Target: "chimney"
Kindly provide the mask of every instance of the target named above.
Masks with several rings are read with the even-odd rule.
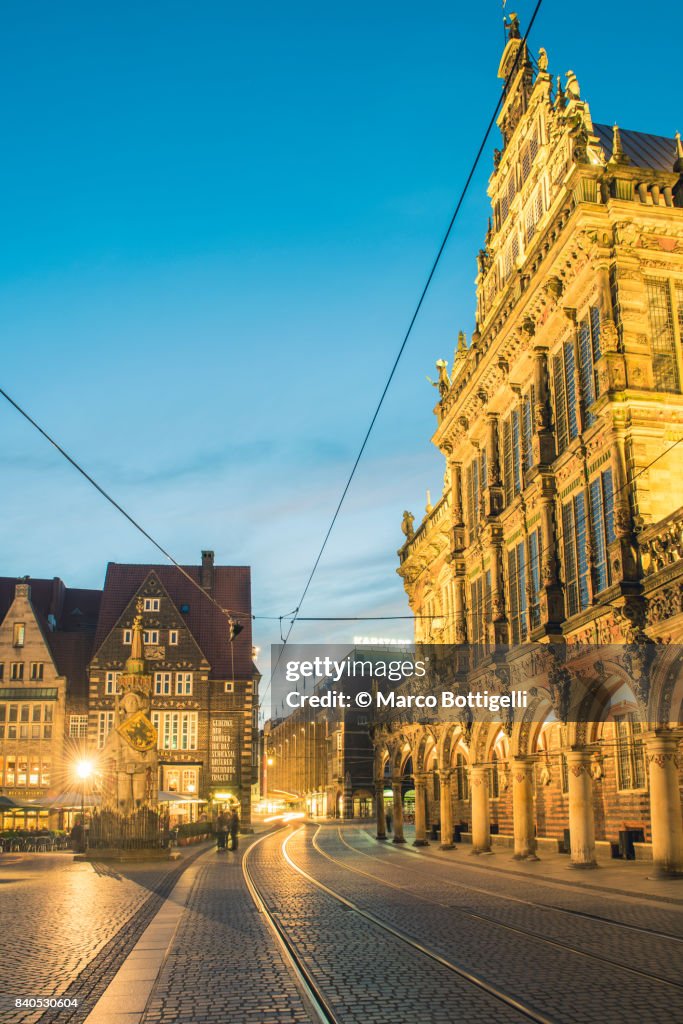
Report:
[[[200,575],[200,584],[203,589],[209,593],[213,591],[214,571],[214,551],[210,550],[202,550],[202,559]]]

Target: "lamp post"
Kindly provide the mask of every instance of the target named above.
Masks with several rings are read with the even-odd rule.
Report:
[[[90,761],[85,759],[78,762],[76,770],[78,776],[81,780],[81,824],[83,836],[82,844],[84,853],[87,847],[85,821],[85,791],[86,783],[92,773],[93,767]]]

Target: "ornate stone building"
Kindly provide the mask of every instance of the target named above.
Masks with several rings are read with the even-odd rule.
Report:
[[[479,852],[494,844],[514,846],[515,857],[531,856],[546,843],[556,850],[569,838],[573,864],[594,864],[623,834],[664,873],[683,871],[679,754],[683,696],[680,645],[683,640],[683,352],[683,148],[680,141],[596,124],[571,70],[563,82],[550,76],[547,53],[528,54],[514,23],[497,72],[506,90],[498,121],[502,137],[488,188],[492,211],[484,246],[477,257],[476,326],[469,345],[461,332],[451,368],[440,360],[434,443],[447,460],[443,494],[416,528],[406,512],[399,568],[416,620],[416,641],[468,645],[468,674],[473,687],[494,675],[505,686],[518,677],[537,688],[533,715],[499,723],[456,721],[430,726],[389,721],[376,730],[376,780],[383,788],[387,764],[397,793],[407,772],[415,776],[417,841],[423,842],[428,814],[441,822],[444,845],[451,844],[451,822],[460,822]],[[562,679],[582,679],[598,675],[605,699],[600,711],[571,722],[561,707]],[[581,665],[586,645],[604,645],[604,657]],[[538,658],[539,645],[546,645],[552,656]]]
[[[101,752],[114,725],[118,696],[118,681],[131,654],[134,621],[140,604],[143,622],[144,662],[152,677],[151,718],[157,734],[160,800],[170,799],[178,812],[184,799],[187,817],[196,817],[199,808],[207,810],[236,799],[240,804],[243,823],[251,821],[251,786],[258,781],[258,674],[252,659],[250,568],[215,565],[212,551],[204,551],[201,566],[184,566],[185,576],[175,566],[108,564],[90,672],[89,731],[91,747]],[[231,611],[242,628],[231,644],[229,622],[221,608]]]

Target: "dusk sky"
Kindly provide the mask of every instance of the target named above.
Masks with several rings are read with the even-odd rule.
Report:
[[[2,118],[0,299],[4,339],[1,384],[181,562],[198,563],[201,548],[214,548],[218,564],[251,564],[255,615],[284,615],[298,601],[501,86],[496,74],[503,43],[501,4],[428,2],[327,3],[127,2],[112,4],[9,0],[0,13]],[[494,133],[305,605],[303,616],[409,614],[396,566],[404,508],[422,518],[427,487],[436,501],[442,488],[443,461],[430,444],[436,393],[426,380],[439,357],[451,359],[458,330],[473,331],[475,256],[485,233]],[[0,407],[2,522],[0,575],[60,576],[71,586],[102,586],[106,562],[157,562],[156,551],[3,401]],[[545,0],[532,34],[531,49],[546,47],[553,75],[574,69],[595,120],[671,137],[680,126],[680,35],[633,3]],[[346,640],[354,635],[411,636],[410,623],[297,625],[293,641]],[[277,622],[255,622],[255,642],[263,648],[278,638]],[[524,31],[534,3],[514,4]]]

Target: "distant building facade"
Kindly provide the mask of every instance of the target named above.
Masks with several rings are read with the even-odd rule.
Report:
[[[312,708],[307,705],[266,723],[263,740],[264,776],[263,797],[265,801],[281,799],[300,805],[312,816],[338,818],[371,817],[375,811],[374,774],[374,754],[370,731],[372,712],[354,704],[353,697],[360,691],[369,691],[373,685],[386,690],[386,680],[365,676],[350,677],[346,671],[337,681],[323,679],[316,683],[316,693],[321,696],[330,691],[341,691],[351,699],[351,707]],[[354,662],[367,662],[401,652],[393,647],[390,652],[357,648],[352,648],[343,656]]]
[[[171,810],[184,810],[188,820],[233,800],[239,802],[244,823],[251,821],[251,790],[258,777],[258,675],[252,659],[250,568],[215,565],[213,552],[204,551],[201,566],[184,566],[182,574],[175,566],[108,564],[89,678],[89,739],[92,750],[101,750],[114,723],[118,678],[130,653],[133,620],[139,608],[143,617],[144,660],[153,678],[152,721],[158,735],[160,799],[168,799]],[[220,609],[228,610],[242,628],[231,643],[229,618]]]
[[[600,667],[611,701],[601,721],[564,724],[547,685],[538,677],[539,699],[547,701],[547,719],[536,728],[517,720],[508,727],[454,721],[430,734],[416,725],[409,732],[388,725],[376,734],[378,781],[388,764],[398,786],[407,772],[415,779],[421,840],[428,815],[448,826],[454,820],[471,832],[476,849],[489,849],[493,825],[523,857],[534,851],[537,837],[556,846],[569,829],[573,862],[593,864],[623,831],[642,832],[641,856],[652,856],[663,873],[683,871],[680,747],[683,696],[677,650],[683,639],[683,350],[683,148],[680,141],[595,124],[572,71],[555,85],[544,49],[532,61],[513,22],[498,74],[510,80],[498,120],[503,139],[489,184],[492,214],[484,246],[478,256],[476,329],[468,347],[461,333],[451,369],[440,361],[434,442],[446,460],[443,494],[417,526],[406,512],[399,570],[414,614],[417,641],[477,645],[478,657],[470,667],[472,684],[483,684],[496,666],[488,655],[507,644],[506,672],[535,673],[524,652],[529,641],[566,645],[569,660],[582,644],[614,644],[622,651]],[[660,670],[645,687],[633,667],[652,642],[660,644]]]
[[[77,762],[87,751],[88,701],[87,667],[91,656],[101,595],[99,591],[68,588],[60,579],[23,579],[0,578],[0,794],[21,807],[37,802],[34,810],[22,811],[0,810],[5,825],[27,823],[33,826],[49,823],[55,827],[64,823],[65,804],[71,803],[80,786],[74,770]]]

